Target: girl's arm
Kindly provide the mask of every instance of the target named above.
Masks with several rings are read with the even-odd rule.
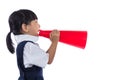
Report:
[[[49,53],[49,57],[48,64],[51,64],[53,61],[56,51],[57,45],[59,40],[60,32],[57,30],[53,30],[50,34],[50,39],[52,43],[51,44],[48,50],[47,49],[47,53]]]

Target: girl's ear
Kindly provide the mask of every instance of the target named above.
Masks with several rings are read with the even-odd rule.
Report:
[[[22,24],[22,32],[27,33],[28,31],[28,26],[26,24]]]

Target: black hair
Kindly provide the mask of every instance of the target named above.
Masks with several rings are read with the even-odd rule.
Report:
[[[13,44],[11,37],[11,33],[13,33],[15,35],[23,34],[21,32],[22,27],[21,29],[22,24],[26,24],[27,25],[33,20],[38,19],[36,15],[33,11],[26,9],[21,9],[17,11],[14,11],[9,17],[9,21],[8,19],[10,30],[11,31],[7,34],[6,38],[6,42],[8,50],[12,53],[14,53],[15,52]]]

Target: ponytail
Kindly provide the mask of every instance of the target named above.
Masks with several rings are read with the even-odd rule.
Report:
[[[15,52],[13,44],[11,37],[11,30],[6,37],[6,44],[9,51],[13,54]]]

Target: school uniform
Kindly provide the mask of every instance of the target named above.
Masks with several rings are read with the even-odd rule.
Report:
[[[36,42],[38,39],[38,37],[29,35],[22,34],[24,35],[17,35],[16,34],[15,39],[18,45],[16,49],[17,57],[17,62],[20,73],[20,76],[18,80],[44,80],[43,75],[43,68],[47,65],[49,57],[49,54],[47,53],[39,47],[39,46]]]

